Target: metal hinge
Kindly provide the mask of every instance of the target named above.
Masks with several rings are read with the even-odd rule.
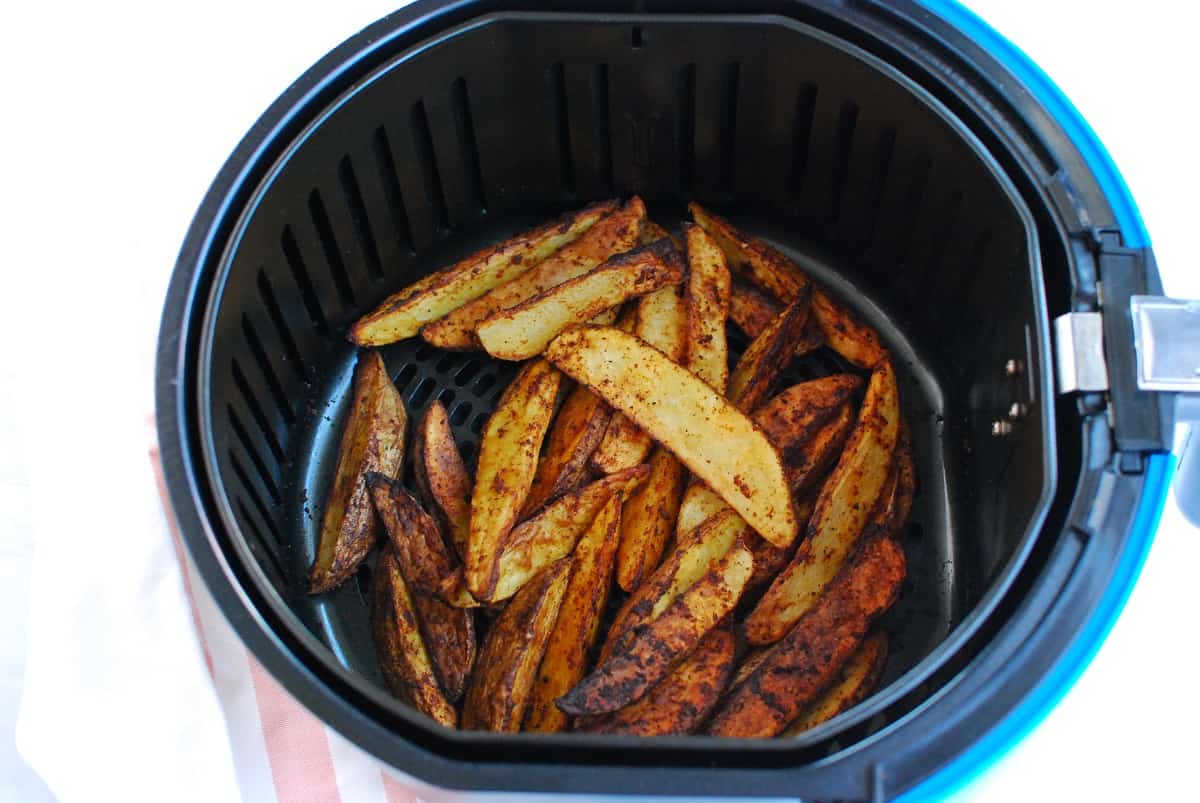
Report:
[[[1137,384],[1140,389],[1152,391],[1200,392],[1200,300],[1181,300],[1155,296],[1136,295],[1130,299],[1137,370]]]
[[[1075,392],[1100,392],[1109,390],[1109,381],[1104,348],[1103,318],[1101,312],[1072,312],[1060,316],[1054,320],[1057,375],[1059,393],[1063,394]]]

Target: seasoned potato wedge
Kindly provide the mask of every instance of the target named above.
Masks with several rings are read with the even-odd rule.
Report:
[[[332,486],[325,506],[317,553],[310,571],[310,593],[321,593],[337,587],[352,574],[376,542],[378,526],[364,477],[368,471],[377,471],[390,476],[398,474],[403,462],[407,416],[402,399],[392,383],[379,352],[367,351],[359,355],[353,378],[353,397],[348,418],[342,432]]]
[[[906,571],[904,553],[893,539],[877,538],[862,544],[857,553],[808,614],[796,624],[747,678],[723,700],[708,727],[708,733],[721,736],[766,738],[777,735],[805,709],[835,677],[848,658],[858,647],[872,621],[890,606],[898,596]]]
[[[612,655],[558,701],[559,710],[572,715],[603,714],[618,710],[639,700],[692,652],[704,637],[734,608],[741,597],[752,570],[752,557],[749,549],[739,540],[712,570],[680,595],[656,618],[644,627],[632,631],[627,648]]]
[[[889,362],[884,362],[872,374],[855,429],[833,472],[823,486],[807,529],[807,536],[792,561],[767,590],[745,622],[745,636],[751,644],[769,644],[781,639],[796,621],[813,606],[822,592],[839,571],[856,544],[888,478],[899,430],[899,408],[895,376]]]
[[[747,539],[754,558],[754,570],[748,585],[748,590],[757,589],[770,582],[789,564],[795,553],[798,546],[798,541],[785,548],[778,547],[757,536]],[[810,496],[798,498],[795,504],[797,517],[802,527],[806,525],[814,508],[815,500]]]
[[[677,539],[682,538],[716,513],[729,507],[723,498],[702,483],[693,480],[686,488],[678,513],[675,530]]]
[[[617,208],[616,202],[609,201],[592,205],[480,251],[444,270],[426,277],[387,298],[381,305],[355,323],[350,332],[350,341],[363,346],[378,346],[415,336],[423,325],[441,318],[456,309],[521,274],[578,238]]]
[[[551,340],[569,326],[586,323],[597,315],[626,301],[681,282],[684,274],[682,259],[670,240],[661,240],[613,257],[592,271],[558,285],[527,301],[496,313],[479,324],[476,333],[484,349],[494,357],[507,360],[525,360],[542,353]]]
[[[806,289],[799,297],[785,308],[749,345],[730,376],[727,395],[740,410],[747,412],[754,410],[763,401],[783,370],[791,360],[802,337],[809,315],[809,295]]]
[[[463,704],[462,725],[464,729],[514,732],[520,729],[541,661],[558,616],[569,578],[570,560],[565,558],[548,566],[516,595],[491,625],[478,657],[476,670],[472,675]]]
[[[434,672],[448,701],[454,703],[461,698],[472,671],[477,649],[477,640],[475,626],[475,615],[472,610],[453,606],[439,596],[412,593],[412,597],[416,612],[420,631],[433,665]]]
[[[478,325],[496,313],[522,303],[562,283],[587,273],[611,257],[636,246],[645,208],[640,198],[634,197],[591,227],[576,240],[531,269],[455,310],[441,319],[430,323],[421,329],[421,336],[432,345],[445,349],[464,350],[480,348],[476,332]]]
[[[713,240],[698,226],[685,226],[688,264],[688,277],[685,290],[688,316],[686,367],[718,393],[724,395],[728,379],[728,349],[725,328],[730,303],[731,279],[724,254]]]
[[[428,407],[425,415],[415,430],[413,442],[413,474],[418,489],[429,512],[442,522],[459,559],[465,561],[469,543],[471,482],[451,430],[446,409],[440,400],[434,400]]]
[[[672,235],[664,228],[658,224],[648,219],[644,219],[642,225],[639,236],[639,244],[646,245],[664,238],[672,238]]]
[[[889,358],[874,329],[864,324],[843,304],[821,288],[815,288],[812,297],[813,313],[826,343],[835,351],[855,366],[871,370]]]
[[[781,460],[762,432],[744,415],[700,379],[636,337],[611,328],[583,326],[570,329],[555,339],[547,351],[547,358],[567,374],[590,388],[674,453],[688,469],[738,511],[761,536],[781,547],[795,539],[798,529]],[[671,404],[657,403],[665,397]]]
[[[372,597],[372,627],[381,670],[387,684],[395,695],[441,724],[453,728],[457,722],[457,713],[444,694],[435,675],[432,662],[419,629],[416,609],[394,553],[389,547],[381,551],[375,570]]]
[[[789,303],[799,296],[809,282],[808,278],[790,259],[760,240],[745,235],[726,220],[704,209],[695,203],[690,203],[689,208],[696,224],[708,233],[724,253],[732,269],[744,275],[760,287],[764,288],[782,302]]]
[[[574,549],[567,589],[535,682],[524,727],[526,731],[553,732],[566,730],[567,719],[555,704],[555,700],[578,682],[585,672],[587,656],[598,635],[601,615],[607,603],[616,551],[619,540],[622,498],[614,494],[608,499]]]
[[[562,374],[544,360],[537,360],[525,366],[511,382],[485,426],[480,445],[475,483],[471,500],[470,534],[466,575],[468,587],[476,598],[489,600],[496,580],[500,546],[514,524],[533,482],[542,441],[552,416]]]
[[[831,686],[822,692],[819,697],[806,707],[799,717],[783,731],[783,736],[793,736],[813,728],[852,708],[868,696],[877,684],[886,662],[888,647],[886,632],[877,630],[865,638],[856,651],[852,654]]]
[[[587,479],[587,461],[604,436],[611,417],[611,408],[585,386],[577,385],[568,395],[555,418],[547,439],[545,452],[538,465],[534,481],[518,519],[524,519],[539,509],[547,502],[579,486]]]
[[[620,546],[617,555],[616,577],[618,585],[627,592],[632,592],[658,565],[665,547],[673,531],[685,478],[685,469],[670,452],[660,447],[655,447],[648,464],[648,477],[644,484],[629,495],[622,513]]]
[[[706,635],[693,652],[640,700],[609,715],[581,720],[577,729],[583,732],[648,736],[685,734],[693,732],[704,720],[716,704],[725,688],[732,670],[735,651],[735,640],[731,626],[719,626]]]
[[[748,337],[755,338],[772,322],[783,308],[779,303],[765,293],[752,286],[735,282],[731,291],[730,318]],[[824,338],[814,316],[810,314],[796,346],[796,356],[802,356],[816,350],[824,344]]]
[[[857,417],[849,402],[862,386],[862,381],[857,376],[841,374],[801,383],[785,390],[755,411],[753,419],[780,453],[791,487],[798,492],[810,487],[838,457]]]
[[[490,602],[501,601],[513,595],[545,565],[569,554],[598,512],[611,496],[618,495],[624,501],[625,495],[644,481],[648,473],[648,466],[638,466],[603,478],[557,498],[532,518],[514,528],[504,543],[498,560],[496,582],[491,592],[482,598]]]
[[[749,650],[743,657],[741,662],[736,668],[728,685],[728,689],[730,693],[743,683],[746,679],[752,675],[770,654],[771,647],[757,647]]]

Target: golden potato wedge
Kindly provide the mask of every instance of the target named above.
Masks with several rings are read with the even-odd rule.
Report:
[[[413,446],[413,474],[418,490],[430,513],[442,522],[460,561],[466,561],[469,539],[471,482],[451,430],[446,409],[441,400],[433,400],[414,433]]]
[[[732,506],[763,537],[781,547],[790,543],[797,535],[797,524],[782,463],[777,452],[750,420],[696,376],[639,339],[611,328],[582,326],[566,331],[554,340],[546,353],[549,360],[577,381],[589,386],[615,409],[622,412],[672,452],[688,469]],[[671,404],[660,404],[659,399],[669,399]]]
[[[770,582],[789,564],[797,549],[798,541],[785,548],[778,547],[754,535],[748,541],[754,560],[754,570],[748,584],[748,590],[755,590]],[[798,519],[802,527],[806,525],[814,508],[815,500],[811,495],[797,499],[795,506]]]
[[[872,374],[856,426],[833,472],[823,486],[807,529],[807,537],[786,569],[780,573],[745,621],[744,630],[748,642],[755,644],[773,643],[783,637],[797,620],[811,608],[827,585],[837,574],[859,539],[888,478],[899,429],[899,406],[895,376],[890,363],[885,361]]]
[[[783,370],[790,362],[802,337],[809,315],[809,293],[807,288],[773,320],[749,345],[737,364],[729,379],[727,396],[743,412],[753,411],[763,401]]]
[[[608,499],[575,547],[571,560],[570,580],[533,688],[524,726],[525,731],[556,732],[566,730],[568,718],[555,706],[555,700],[578,682],[586,670],[585,662],[599,632],[600,618],[607,604],[616,550],[619,542],[622,498],[614,494]]]
[[[463,729],[514,732],[520,729],[540,664],[557,619],[569,578],[570,560],[563,558],[545,568],[515,596],[491,625],[478,657],[463,704],[462,725]]]
[[[831,376],[798,384],[782,392],[756,410],[752,418],[779,452],[792,488],[796,493],[805,490],[824,474],[841,453],[843,446],[858,417],[849,403],[862,386],[862,380],[856,376],[844,374]]]
[[[348,417],[342,432],[332,485],[325,506],[317,551],[310,573],[309,591],[313,594],[329,591],[339,585],[353,573],[375,543],[378,535],[378,525],[364,478],[367,471],[377,471],[387,475],[397,475],[403,462],[407,416],[402,399],[392,383],[379,352],[367,351],[359,354],[353,377],[353,397]]]
[[[670,452],[657,446],[649,458],[647,481],[629,495],[622,512],[620,544],[617,555],[616,574],[618,585],[627,592],[633,592],[657,567],[673,530],[685,478],[685,469]]]
[[[658,224],[648,219],[644,219],[642,224],[639,236],[639,244],[646,245],[664,238],[671,238],[671,234],[664,228]]]
[[[476,598],[489,599],[496,577],[500,546],[514,525],[532,484],[542,441],[551,419],[562,374],[543,359],[525,365],[506,389],[485,427],[481,440],[475,481],[471,501],[470,532],[466,576],[468,587]]]
[[[752,571],[752,558],[749,549],[739,540],[712,570],[680,595],[653,621],[631,633],[627,648],[611,656],[556,702],[561,711],[575,716],[610,713],[638,701],[692,652],[706,635],[733,610],[741,596]]]
[[[906,571],[904,553],[892,538],[876,538],[862,544],[845,569],[811,609],[767,655],[753,672],[721,702],[707,729],[713,735],[734,737],[763,738],[777,735],[805,709],[835,677],[848,658],[857,648],[874,619],[892,605],[899,593]]]
[[[886,663],[888,644],[886,633],[881,630],[876,630],[865,638],[856,651],[852,654],[831,686],[823,691],[820,696],[806,707],[798,718],[783,731],[783,736],[793,736],[813,728],[852,708],[868,696],[877,685]]]
[[[576,729],[582,732],[647,736],[687,734],[693,732],[704,720],[716,704],[725,688],[732,670],[735,651],[735,642],[732,627],[725,625],[711,631],[688,657],[640,700],[609,715],[581,719]]]
[[[822,288],[815,288],[812,295],[813,313],[826,343],[835,351],[855,366],[866,369],[872,369],[890,358],[874,329],[864,324],[843,304]]]
[[[419,629],[415,607],[394,552],[389,548],[384,548],[375,567],[372,595],[372,628],[381,670],[387,684],[395,695],[439,723],[453,729],[457,723],[457,713],[445,696],[434,673],[433,665]]]
[[[423,325],[441,318],[454,310],[525,272],[560,249],[574,241],[617,208],[617,202],[608,201],[589,206],[480,251],[444,270],[426,277],[387,298],[373,311],[357,321],[350,330],[350,341],[363,346],[379,346],[415,336]]]
[[[682,258],[669,240],[662,240],[613,257],[590,272],[560,284],[525,302],[498,312],[481,322],[476,330],[477,337],[485,350],[494,358],[516,361],[528,359],[542,353],[551,340],[569,326],[586,323],[600,313],[635,298],[682,281],[684,274]]]
[[[498,602],[511,596],[545,565],[569,554],[608,498],[616,494],[624,501],[625,496],[644,481],[648,473],[648,466],[638,466],[603,478],[557,498],[532,518],[514,528],[504,543],[498,560],[495,584],[490,592],[481,598],[489,602]]]
[[[444,349],[465,350],[481,348],[476,333],[478,325],[494,314],[522,303],[562,283],[587,273],[611,257],[635,247],[646,209],[640,198],[634,197],[591,227],[576,240],[528,271],[463,305],[446,316],[423,327],[420,334],[430,344]]]
[[[752,286],[735,282],[732,287],[729,317],[742,331],[747,337],[755,338],[772,322],[783,308],[779,303],[765,293]],[[804,328],[803,333],[796,345],[795,356],[802,356],[816,350],[824,344],[824,338],[814,316],[810,314]]]
[[[716,513],[729,507],[723,498],[704,484],[693,479],[686,488],[679,510],[675,527],[676,538],[679,539],[695,530],[697,527]]]
[[[612,473],[645,462],[653,445],[653,439],[623,414],[618,412],[613,414],[600,442],[590,457],[589,465],[592,470],[601,473]]]
[[[688,316],[686,367],[718,393],[724,395],[728,379],[728,349],[725,328],[730,303],[731,279],[724,254],[713,240],[699,226],[685,226],[688,264],[688,277],[685,290]]]
[[[525,519],[549,501],[579,486],[586,480],[588,460],[604,436],[612,414],[611,408],[585,386],[577,385],[568,395],[555,418],[547,439],[545,452],[538,465],[533,484],[518,519]]]
[[[704,209],[694,202],[688,205],[695,223],[709,234],[726,256],[731,268],[742,274],[786,304],[795,300],[809,283],[808,277],[789,259],[775,249],[758,239],[745,235],[726,220]]]

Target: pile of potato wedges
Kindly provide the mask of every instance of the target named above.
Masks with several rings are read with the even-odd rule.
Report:
[[[351,327],[349,338],[362,348],[309,584],[312,594],[328,591],[349,578],[379,543],[370,614],[382,673],[395,695],[444,726],[483,730],[769,737],[799,733],[845,711],[874,690],[887,658],[887,637],[875,622],[897,599],[907,570],[896,536],[910,513],[916,473],[891,358],[876,333],[786,256],[695,204],[678,238],[647,219],[642,200],[601,202],[491,246],[392,295]],[[485,424],[474,465],[468,468],[456,445],[445,407],[434,401],[409,430],[406,409],[375,347],[418,336],[442,350],[482,350],[496,359],[523,363]],[[835,351],[846,371],[795,384],[783,381],[793,360],[819,349]],[[729,323],[750,339],[740,356],[731,360]]]

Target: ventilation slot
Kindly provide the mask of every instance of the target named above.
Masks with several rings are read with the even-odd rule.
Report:
[[[919,154],[913,163],[909,185],[905,197],[904,208],[898,212],[901,227],[899,231],[904,238],[904,243],[897,255],[896,263],[906,265],[911,252],[918,214],[925,195],[932,166],[931,158],[926,154]]]
[[[232,373],[234,381],[245,403],[263,436],[272,454],[278,462],[282,463],[284,459],[283,450],[258,401],[253,393],[236,357],[232,362]]]
[[[418,372],[418,368],[413,362],[405,365],[397,376],[394,381],[397,391],[402,393]]]
[[[466,168],[465,172],[472,192],[474,196],[473,200],[482,214],[486,214],[487,208],[483,176],[467,86],[464,78],[460,77],[452,84],[451,100],[462,160]]]
[[[456,395],[454,391],[448,388],[443,388],[437,393],[436,400],[444,406],[448,406],[452,405],[456,397]]]
[[[471,431],[477,435],[481,434],[484,426],[489,416],[481,413],[474,418],[471,425]]]
[[[466,422],[474,406],[468,401],[464,401],[453,408],[449,416],[450,424],[454,427],[462,426]]]
[[[308,199],[308,209],[329,269],[343,306],[346,310],[354,310],[357,305],[338,243],[330,222],[324,202],[318,190],[312,189]]]
[[[428,401],[437,385],[436,380],[431,377],[425,377],[418,384],[414,390],[410,395],[408,401],[409,405],[414,408],[422,408]]]
[[[352,223],[370,275],[377,281],[383,278],[382,262],[358,182],[349,155],[342,157],[339,163],[338,176],[345,202],[349,210]]]
[[[788,186],[791,197],[796,198],[801,196],[811,144],[811,135],[818,87],[812,83],[805,83],[800,86],[797,97],[793,128],[793,160],[788,179]]]
[[[257,277],[257,285],[260,298],[265,308],[285,351],[284,360],[290,363],[297,377],[302,381],[306,380],[304,363],[294,338],[284,318],[273,289],[265,270],[260,267]]]
[[[546,82],[549,106],[552,112],[553,133],[562,189],[569,198],[573,198],[575,194],[567,102],[564,68],[560,61],[546,69]]]
[[[377,171],[380,177],[391,220],[404,249],[411,254],[415,253],[411,229],[390,145],[385,129],[381,126],[375,130],[372,140],[372,149]]]
[[[497,378],[496,374],[488,373],[479,377],[473,388],[474,393],[480,397],[484,397],[488,390],[496,384]]]
[[[735,157],[735,141],[740,64],[731,62],[722,68],[720,78],[720,100],[717,137],[717,146],[722,157],[719,163],[718,186],[723,188],[728,192],[732,192]]]
[[[897,132],[894,128],[886,128],[880,134],[876,149],[871,179],[866,191],[865,203],[869,216],[865,223],[864,231],[855,234],[864,248],[873,241],[877,223],[880,215],[886,181],[889,173],[894,150]]]
[[[275,372],[272,367],[261,341],[253,325],[248,317],[243,314],[242,321],[242,331],[256,363],[262,375],[278,411],[287,423],[292,423],[294,415],[288,398]]]
[[[453,382],[459,387],[465,387],[479,371],[483,365],[482,361],[473,359],[467,361],[453,376]]]
[[[303,302],[314,328],[327,338],[330,334],[327,322],[298,246],[290,226],[285,225],[281,235],[281,246],[291,274],[301,294]]]
[[[417,101],[413,106],[411,114],[412,133],[415,151],[425,184],[426,197],[433,209],[435,234],[444,235],[449,231],[449,219],[445,197],[425,107],[422,101]]]
[[[676,150],[678,157],[678,170],[679,192],[682,197],[687,198],[692,194],[692,177],[695,152],[695,64],[688,64],[680,70],[676,84],[676,104],[675,127]]]
[[[601,175],[607,193],[611,194],[614,189],[612,139],[611,135],[608,64],[594,66],[592,73],[592,106],[595,135],[597,172]]]
[[[838,116],[833,155],[829,215],[831,222],[836,220],[840,210],[848,174],[854,136],[859,110],[857,103],[847,100],[842,106]]]
[[[283,561],[280,553],[281,545],[278,541],[278,535],[272,540],[266,539],[254,523],[254,518],[251,514],[243,499],[239,496],[236,501],[241,523],[245,525],[245,529],[251,538],[248,542],[254,552],[253,546],[257,545],[265,555],[269,564],[266,568],[273,571],[275,575],[273,579],[276,584],[281,587],[285,585],[284,580],[286,576],[283,567]]]
[[[963,193],[959,190],[954,190],[948,198],[941,213],[935,218],[943,222],[932,239],[932,247],[925,276],[926,281],[939,274],[943,268],[943,263],[948,245],[954,234],[963,199]]]
[[[243,424],[231,404],[227,404],[226,409],[236,437],[246,452],[269,494],[273,503],[277,505],[281,502],[281,495],[265,463],[255,448]],[[250,488],[249,483],[244,483]]]

